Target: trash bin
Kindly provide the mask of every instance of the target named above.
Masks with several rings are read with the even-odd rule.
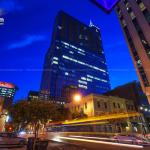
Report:
[[[47,140],[40,140],[39,137],[36,141],[35,146],[35,150],[47,150],[48,144],[49,141]],[[28,138],[27,150],[33,150],[34,142],[35,138],[33,137],[29,137],[31,138]]]
[[[49,141],[47,140],[41,140],[37,141],[35,146],[35,150],[47,150],[48,144]]]

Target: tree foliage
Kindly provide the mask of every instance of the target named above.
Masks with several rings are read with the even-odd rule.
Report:
[[[52,115],[51,119],[54,121],[63,121],[67,119],[68,119],[69,115],[69,109],[66,108],[62,105],[56,105],[55,109],[56,107],[56,109],[55,113]]]
[[[87,118],[87,115],[82,111],[78,112],[77,110],[76,112],[72,113],[72,119],[78,119]]]
[[[38,132],[39,126],[39,124],[46,124],[49,119],[53,120],[54,121],[61,121],[66,119],[68,111],[64,108],[64,106],[59,105],[48,102],[49,101],[43,101],[37,100],[35,101],[21,101],[15,104],[14,105],[11,111],[12,119],[13,117],[13,122],[17,128],[16,129],[16,130],[20,130],[24,128],[29,124],[34,126],[35,130],[35,137]]]

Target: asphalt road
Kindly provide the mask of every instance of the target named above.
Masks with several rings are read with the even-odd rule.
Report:
[[[50,141],[48,150],[150,150],[150,145],[148,146],[137,145],[127,144],[111,142],[98,140],[90,139],[84,139],[79,137],[73,138],[75,137],[65,136],[58,133],[53,134],[49,134],[48,138],[51,140],[55,140],[57,142],[51,142]]]
[[[138,148],[130,148],[119,146],[115,146],[104,144],[97,144],[85,142],[70,142],[66,143],[65,141],[65,143],[61,142],[50,142],[48,148],[48,150],[150,150],[150,147]]]
[[[50,142],[48,146],[48,150],[92,150],[87,148],[86,148],[83,146],[79,146],[65,143],[54,142]]]
[[[57,133],[50,133],[44,138],[48,138],[50,140],[49,142],[48,149],[46,150],[150,150],[150,145],[145,146],[139,145],[126,144],[114,142],[103,140],[101,140],[105,138],[100,138],[100,136],[97,140],[96,137],[91,137],[75,136],[65,135]],[[25,146],[24,148],[17,148],[11,150],[26,150]],[[4,149],[2,150],[6,150],[8,149]]]

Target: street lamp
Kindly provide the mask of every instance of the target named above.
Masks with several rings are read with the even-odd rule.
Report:
[[[79,94],[75,94],[77,95],[74,95],[73,99],[75,102],[79,102],[81,99],[81,95]]]

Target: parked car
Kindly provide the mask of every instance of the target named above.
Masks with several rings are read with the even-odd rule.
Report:
[[[18,138],[17,133],[13,132],[4,132],[0,133],[0,144],[14,144],[23,145],[27,143],[27,140],[24,138],[19,137]]]
[[[113,137],[114,140],[115,138],[116,142],[123,143],[138,144],[138,145],[142,144],[146,144],[150,142],[146,140],[147,139],[143,137],[142,139],[142,137],[138,137],[134,135],[117,135]]]

